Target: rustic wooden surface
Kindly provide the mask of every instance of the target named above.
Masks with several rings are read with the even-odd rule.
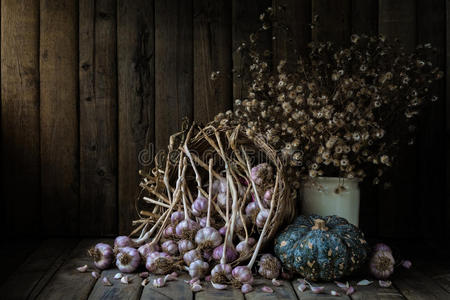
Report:
[[[6,300],[13,299],[150,299],[158,300],[169,299],[242,299],[252,300],[261,299],[298,299],[302,300],[325,299],[369,300],[382,299],[389,300],[412,299],[450,299],[450,261],[445,251],[434,245],[429,245],[422,247],[416,243],[405,245],[407,251],[401,252],[411,256],[413,267],[409,270],[398,268],[392,278],[393,286],[386,288],[381,288],[375,280],[370,286],[356,286],[359,280],[364,279],[362,274],[348,280],[356,289],[354,294],[347,296],[333,283],[313,283],[313,285],[326,287],[323,294],[314,294],[309,290],[302,292],[297,288],[299,284],[296,277],[291,281],[281,281],[282,285],[278,287],[273,286],[271,281],[256,277],[253,285],[254,291],[244,295],[237,289],[216,290],[208,283],[203,283],[204,290],[196,293],[192,292],[185,280],[189,279],[188,274],[181,274],[177,280],[168,282],[166,287],[160,288],[153,287],[151,283],[142,288],[141,283],[142,279],[137,273],[128,275],[131,283],[127,285],[113,278],[119,271],[114,268],[107,270],[99,271],[100,276],[98,280],[91,276],[91,271],[95,270],[86,250],[99,241],[112,243],[112,239],[87,239],[79,241],[75,239],[48,239],[38,242],[38,248],[33,248],[34,243],[22,244],[18,241],[9,241],[7,245],[12,248],[16,244],[29,251],[23,253],[22,262],[11,268],[12,272],[0,285],[1,298]],[[85,273],[78,272],[76,268],[85,264],[89,265],[89,271]],[[265,293],[260,289],[264,286],[271,287],[275,293]],[[433,257],[427,257],[422,253],[425,248],[434,253]],[[107,277],[113,285],[105,286],[102,282],[102,277]],[[342,296],[338,297],[329,295],[331,289],[340,292]],[[159,276],[151,275],[151,280]],[[415,254],[407,252],[414,249]]]
[[[275,12],[275,20],[290,29],[290,34],[270,27],[262,36],[259,48],[273,51],[267,59],[275,64],[285,56],[292,58],[289,50],[298,46],[301,53],[311,40],[330,40],[347,45],[351,33],[384,34],[392,38],[398,37],[410,50],[418,43],[430,42],[439,49],[433,62],[448,73],[450,58],[450,4],[448,0],[338,0],[233,0],[149,0],[105,0],[97,1],[77,0],[45,1],[27,0],[1,1],[1,178],[0,225],[7,226],[7,234],[84,235],[110,235],[130,232],[132,219],[136,217],[135,202],[139,194],[139,169],[149,168],[155,150],[166,150],[169,136],[179,129],[185,116],[200,122],[208,122],[217,113],[233,107],[233,98],[245,98],[246,94],[241,74],[242,62],[234,50],[261,26],[259,15],[271,4]],[[450,241],[450,129],[449,76],[434,90],[441,100],[425,111],[420,118],[417,145],[403,151],[398,165],[393,170],[392,188],[388,190],[364,184],[361,194],[361,227],[369,236],[439,238],[443,236]],[[216,82],[209,79],[212,71],[221,71]]]

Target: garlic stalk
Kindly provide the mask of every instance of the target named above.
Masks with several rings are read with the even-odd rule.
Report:
[[[247,266],[251,269],[253,266],[256,260],[256,258],[261,247],[263,238],[267,231],[270,218],[273,212],[274,206],[274,200],[276,193],[277,195],[278,183],[279,177],[277,172],[277,174],[275,182],[275,186],[271,201],[270,202],[270,208],[268,216],[266,220],[263,228],[257,243],[253,254],[250,261]]]
[[[258,193],[257,189],[256,184],[252,178],[251,173],[251,168],[249,160],[246,152],[244,148],[245,147],[241,147],[241,150],[243,153],[247,166],[248,177],[252,185],[254,192],[256,200],[260,210],[261,210],[264,208]]]

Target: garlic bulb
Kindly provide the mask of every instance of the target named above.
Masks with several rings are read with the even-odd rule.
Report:
[[[187,266],[188,264],[188,266],[194,261],[202,258],[202,254],[201,254],[200,250],[196,249],[194,249],[187,252],[183,255],[183,259]]]
[[[114,260],[114,255],[112,247],[110,245],[103,243],[97,243],[94,248],[89,250],[89,254],[94,258],[94,263],[97,268],[101,270],[102,270],[106,269],[110,267]]]
[[[183,220],[184,220],[184,212],[180,211],[176,211],[171,214],[171,223],[174,225],[176,225]]]
[[[114,248],[117,249],[125,247],[135,247],[136,245],[134,241],[130,238],[127,236],[117,236],[114,242]]]
[[[230,244],[228,244],[227,243],[225,257],[226,255],[225,262],[227,263],[231,263],[236,260],[239,256],[239,255],[234,246]],[[221,260],[221,259],[223,255],[223,244],[220,245],[214,249],[213,254],[213,258],[216,260]]]
[[[232,275],[233,279],[242,284],[249,283],[247,284],[251,284],[252,283],[254,279],[251,271],[249,267],[245,266],[236,266],[232,271]]]
[[[146,265],[145,265],[148,271],[154,274],[166,274],[172,271],[173,265],[173,260],[172,262],[171,256],[166,253],[162,252],[153,252],[148,255],[146,262]]]
[[[193,213],[195,216],[199,216],[204,213],[206,213],[208,205],[208,201],[205,197],[201,196],[198,196],[194,201],[192,205],[192,209]]]
[[[142,260],[145,261],[146,257],[152,252],[156,252],[160,251],[160,247],[156,244],[155,244],[148,243],[143,245],[138,248],[138,251],[141,256]]]
[[[178,253],[178,247],[177,243],[172,240],[168,240],[164,242],[163,243],[161,246],[162,250],[167,253],[171,255],[177,255]]]
[[[256,220],[256,224],[258,228],[263,228],[267,219],[269,215],[269,210],[267,209],[262,209],[258,214]]]
[[[122,272],[129,273],[134,272],[138,267],[140,263],[140,256],[139,252],[135,249],[131,247],[122,247],[124,248],[120,248],[118,253],[116,257],[116,265],[118,269]]]
[[[192,220],[188,219],[182,221],[177,225],[175,230],[176,232],[177,237],[182,238],[186,238],[188,239],[193,236],[197,232],[200,227],[198,223]]]
[[[231,274],[232,272],[232,267],[228,264],[218,264],[212,269],[211,274],[211,280],[212,282],[222,284],[227,283],[231,280],[232,276]]]
[[[252,249],[252,247],[256,244],[256,240],[254,238],[250,237],[247,241],[241,241],[236,247],[236,251],[239,253],[249,253]]]
[[[209,249],[214,248],[218,246],[222,243],[222,237],[220,233],[215,228],[211,227],[206,227],[197,231],[195,238],[196,245],[197,244],[200,248],[201,249]]]
[[[195,277],[200,278],[200,279],[205,277],[207,273],[209,268],[209,264],[199,259],[197,260],[196,260],[189,265],[189,275],[193,278]]]
[[[279,277],[281,269],[281,264],[279,260],[274,256],[270,254],[265,254],[263,255],[262,255],[259,262],[259,266],[258,273],[262,276],[267,279],[274,279],[278,277]]]
[[[178,250],[181,255],[183,255],[187,252],[195,248],[195,245],[189,240],[181,240],[179,241],[178,242]]]
[[[376,251],[373,255],[369,263],[369,268],[371,273],[375,278],[380,279],[387,279],[394,271],[395,261],[393,256],[391,252],[385,251]]]

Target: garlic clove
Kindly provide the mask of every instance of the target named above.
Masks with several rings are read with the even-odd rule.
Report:
[[[345,284],[341,282],[335,281],[335,284],[340,288],[345,290],[349,288],[349,284],[347,281]]]
[[[323,292],[324,288],[325,287],[318,287],[310,286],[311,290],[314,294],[319,294]]]
[[[370,281],[365,279],[360,281],[357,283],[357,285],[362,286],[367,286],[373,283],[373,281]]]
[[[164,278],[160,277],[162,278],[157,278],[153,280],[152,284],[153,286],[158,288],[160,287],[164,287],[166,283],[166,282],[165,278]]]
[[[147,278],[146,278],[141,282],[141,286],[145,286],[144,287],[148,284],[150,280]]]
[[[279,287],[277,286],[281,286],[281,281],[280,281],[275,278],[274,279],[273,277],[272,282],[273,285]]]
[[[273,289],[267,286],[263,286],[261,289],[263,292],[268,293],[272,293],[274,292]]]
[[[121,283],[125,284],[129,284],[129,280],[128,276],[123,276],[120,281],[121,281]]]
[[[98,279],[100,275],[99,274],[98,272],[94,271],[92,273],[91,271],[91,276],[96,279]]]
[[[227,288],[227,285],[223,284],[219,284],[217,283],[211,282],[212,285],[215,289],[222,290]]]
[[[379,280],[379,286],[382,287],[389,287],[393,284],[392,283],[391,281],[387,281]]]
[[[104,286],[112,286],[112,284],[107,277],[103,277],[102,280]]]
[[[140,279],[141,278],[145,278],[149,277],[149,272],[142,272],[140,273],[139,274]]]
[[[340,293],[336,292],[338,291],[332,290],[330,291],[330,295],[335,296],[340,296]]]
[[[243,284],[241,288],[241,292],[244,294],[248,293],[252,291],[253,291],[253,287],[251,285],[246,283],[247,284]]]
[[[193,284],[191,288],[192,291],[194,292],[198,292],[202,290],[203,289],[201,285],[200,284],[196,282],[196,283]]]
[[[300,290],[302,292],[303,292],[307,289],[307,285],[303,282],[301,283],[300,283],[298,287],[297,286],[298,290]]]
[[[116,273],[114,277],[112,278],[116,279],[120,279],[124,276],[120,273]]]
[[[355,290],[353,286],[350,286],[346,291],[346,295],[352,295],[355,291]]]
[[[76,268],[77,270],[78,271],[82,273],[86,272],[88,268],[88,267],[89,266],[86,265]]]
[[[173,274],[167,274],[169,275],[165,275],[164,280],[167,281],[173,281],[177,280],[177,277],[172,275]]]

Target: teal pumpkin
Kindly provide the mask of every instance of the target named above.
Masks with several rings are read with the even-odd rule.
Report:
[[[316,215],[309,216],[300,216],[282,232],[277,236],[275,244],[275,253],[282,263],[284,268],[292,272],[297,273],[306,279],[315,281],[320,280],[331,281],[349,275],[360,267],[364,263],[368,256],[369,248],[362,232],[356,227],[343,218],[336,216],[331,216],[323,217]]]

